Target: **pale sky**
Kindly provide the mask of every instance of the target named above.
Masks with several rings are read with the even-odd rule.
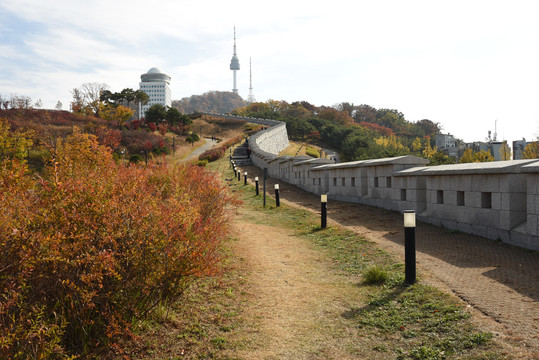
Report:
[[[0,0],[0,94],[30,96],[34,101],[41,98],[44,108],[53,108],[59,99],[67,110],[71,99],[70,90],[87,82],[107,83],[112,91],[139,87],[140,75],[156,66],[171,76],[172,98],[176,100],[213,90],[232,91],[232,72],[229,68],[233,45],[233,26],[237,28],[237,52],[241,67],[238,76],[239,93],[246,100],[249,89],[249,57],[252,58],[253,85],[256,101],[281,100],[291,102],[304,100],[318,106],[345,102],[397,109],[410,121],[427,119],[440,123],[444,131],[466,141],[484,141],[497,120],[498,140],[534,139],[539,133],[539,1],[454,0],[450,1],[382,0],[285,1],[221,0],[128,0]]]

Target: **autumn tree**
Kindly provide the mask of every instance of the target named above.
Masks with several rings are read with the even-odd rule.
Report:
[[[523,159],[539,159],[539,140],[535,141],[528,144],[523,151],[522,155]]]
[[[186,138],[186,142],[190,143],[193,146],[195,142],[199,141],[200,139],[199,135],[194,132],[193,132]]]
[[[418,137],[416,137],[413,142],[412,145],[412,150],[417,153],[421,152],[422,148],[421,139]]]
[[[494,157],[492,155],[489,151],[481,150],[481,151],[474,153],[473,158],[474,158],[474,162],[490,162],[495,161]]]
[[[469,163],[474,162],[473,151],[471,148],[467,148],[463,153],[463,154],[459,160],[460,163]]]
[[[430,138],[428,137],[427,136],[424,148],[422,152],[425,158],[429,159],[433,157],[434,154],[438,151],[436,146],[432,147],[430,143]]]
[[[499,150],[499,155],[500,153],[501,160],[511,160],[511,148],[508,146],[507,141],[503,141],[503,142]]]
[[[376,119],[377,111],[374,107],[364,104],[357,106],[354,111],[352,116],[357,123],[365,122],[370,123],[375,123]]]
[[[117,122],[118,126],[123,127],[126,122],[133,116],[134,110],[122,105],[114,106],[109,104],[102,106],[100,111],[101,117],[109,122]]]
[[[401,143],[397,137],[393,134],[388,137],[380,137],[374,140],[376,144],[380,146],[383,150],[382,154],[384,158],[385,157],[391,157],[404,155],[409,154],[409,149]]]
[[[103,91],[108,90],[108,85],[103,83],[92,82],[94,83],[84,83],[80,88],[75,88],[71,91],[73,98],[72,104],[71,105],[72,111],[89,115],[93,115],[98,116],[101,104],[101,96]]]

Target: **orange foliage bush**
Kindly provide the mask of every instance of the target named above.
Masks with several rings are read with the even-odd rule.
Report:
[[[3,159],[0,170],[0,256],[0,358],[59,358],[71,355],[91,355],[103,347],[115,348],[119,338],[129,335],[133,321],[144,316],[160,302],[176,300],[194,278],[214,273],[221,241],[227,235],[229,206],[236,203],[214,175],[196,166],[168,167],[164,165],[133,166],[125,167],[114,162],[109,148],[99,145],[95,136],[75,131],[73,135],[58,143],[50,166],[40,179],[30,175],[24,162],[16,159]]]

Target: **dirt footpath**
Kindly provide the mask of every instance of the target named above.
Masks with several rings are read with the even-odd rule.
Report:
[[[539,253],[529,251],[472,235],[449,231],[442,228],[418,222],[416,230],[416,240],[418,273],[422,280],[454,293],[476,310],[476,317],[489,330],[504,340],[520,349],[521,353],[515,355],[521,358],[539,358]],[[404,261],[402,215],[395,212],[372,207],[334,201],[328,202],[328,224],[337,223],[367,238]],[[280,182],[280,195],[282,203],[303,208],[316,213],[320,211],[319,197],[301,190],[294,186]],[[249,167],[245,169],[252,176],[262,176],[261,170],[256,167]],[[268,179],[267,188],[272,189],[276,179]]]
[[[240,342],[248,345],[234,353],[234,358],[249,359],[350,359],[363,358],[349,355],[351,348],[360,353],[362,348],[371,349],[371,346],[363,346],[368,339],[349,335],[357,330],[345,323],[346,319],[340,315],[361,300],[357,290],[357,282],[329,271],[328,261],[321,252],[313,250],[309,242],[294,236],[292,231],[271,226],[249,223],[235,222],[239,241],[234,248],[249,271],[248,291],[250,299],[243,313],[246,318],[247,328],[242,329]]]

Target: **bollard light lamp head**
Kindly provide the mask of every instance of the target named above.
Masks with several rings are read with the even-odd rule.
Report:
[[[279,190],[279,184],[275,184],[274,188],[275,186],[275,190]]]
[[[404,227],[408,227],[408,228],[412,227],[416,227],[416,220],[415,211],[413,210],[405,210],[404,213]]]
[[[258,181],[259,180],[258,177],[255,177],[255,181]]]
[[[247,176],[247,172],[244,172],[244,176]]]
[[[327,203],[327,194],[322,194],[321,197],[321,202],[323,203]]]

